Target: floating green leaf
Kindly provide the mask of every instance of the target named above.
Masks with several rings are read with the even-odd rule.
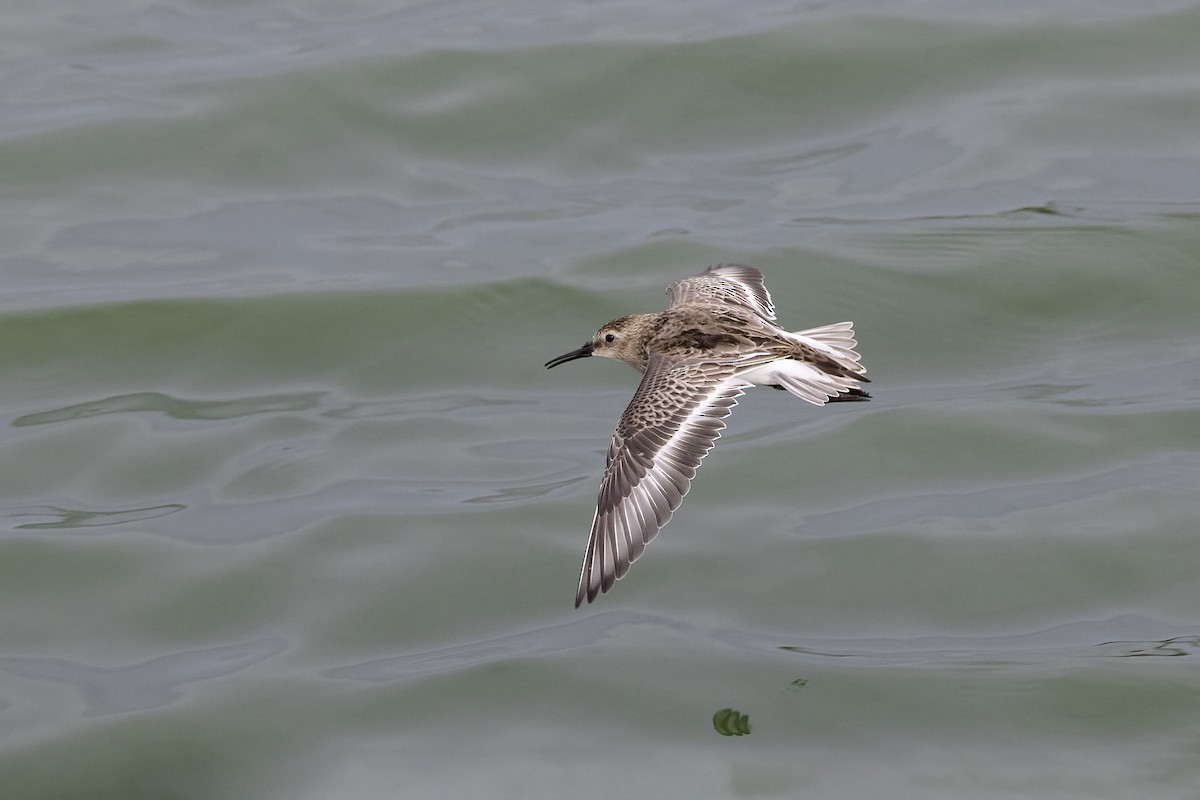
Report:
[[[724,736],[739,736],[749,734],[751,730],[749,717],[731,708],[725,708],[716,712],[713,717],[713,725],[716,732]]]

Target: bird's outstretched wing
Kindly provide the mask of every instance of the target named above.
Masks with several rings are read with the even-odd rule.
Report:
[[[620,420],[611,440],[577,592],[576,607],[606,591],[623,575],[680,505],[703,458],[712,448],[738,398],[750,384],[733,376],[735,365],[675,361],[653,356],[641,383]]]
[[[775,309],[770,295],[765,286],[762,273],[754,267],[729,264],[709,267],[705,272],[678,281],[668,286],[667,291],[673,306],[688,303],[731,304],[752,310],[767,320],[775,320]]]

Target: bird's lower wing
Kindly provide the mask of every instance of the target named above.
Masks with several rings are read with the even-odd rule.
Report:
[[[576,606],[592,601],[624,575],[681,503],[703,458],[712,448],[738,398],[750,384],[732,376],[735,367],[700,363],[675,363],[652,359],[643,379],[619,423],[611,442],[577,590]]]

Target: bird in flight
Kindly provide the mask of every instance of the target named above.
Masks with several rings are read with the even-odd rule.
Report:
[[[777,326],[774,306],[759,269],[742,265],[718,265],[667,286],[670,303],[665,312],[626,315],[604,324],[586,345],[546,362],[547,369],[588,355],[622,360],[644,375],[617,425],[610,444],[576,595],[575,608],[609,590],[628,570],[681,503],[700,464],[725,426],[724,421],[746,388],[763,384],[784,390],[816,406],[835,400],[868,400],[860,384],[867,383],[851,321],[791,333]]]

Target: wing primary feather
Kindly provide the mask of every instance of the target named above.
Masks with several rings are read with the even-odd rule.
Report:
[[[597,508],[577,590],[577,606],[609,590],[625,574],[683,501],[699,466],[725,427],[722,419],[731,412],[747,383],[734,377],[736,364],[715,370],[711,364],[681,363],[652,358],[642,381],[614,433],[597,502]]]

